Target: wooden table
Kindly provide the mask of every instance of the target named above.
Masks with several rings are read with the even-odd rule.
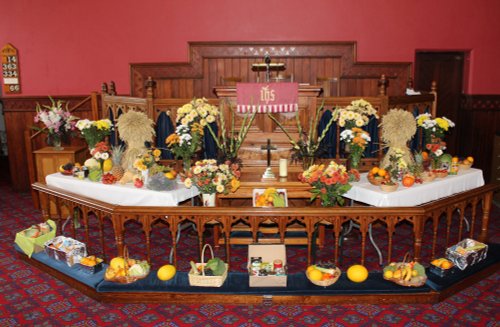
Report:
[[[289,172],[287,177],[273,180],[262,180],[262,173],[252,172],[243,172],[240,179],[240,187],[236,192],[225,195],[220,193],[217,198],[217,206],[222,207],[253,207],[253,189],[265,189],[271,187],[278,189],[287,189],[288,207],[318,206],[318,202],[310,202],[311,192],[310,194],[311,185],[299,181],[298,177],[301,172]],[[243,222],[232,227],[232,232],[251,232],[254,236],[248,237],[229,238],[232,244],[248,244],[256,242],[263,243],[275,243],[284,241],[287,244],[298,244],[302,245],[307,244],[307,237],[288,237],[283,240],[268,236],[279,233],[279,227],[270,220],[268,221],[262,221],[257,231],[253,229],[247,222]],[[305,228],[299,224],[295,223],[286,226],[286,232],[305,232]],[[214,225],[214,241],[215,245],[224,244],[224,239],[220,237],[220,228]],[[324,247],[325,231],[324,225],[320,225],[317,243],[320,247]],[[257,238],[257,232],[259,232],[267,236]],[[277,172],[274,173],[277,177]]]

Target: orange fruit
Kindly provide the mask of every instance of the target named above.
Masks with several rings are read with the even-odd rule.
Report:
[[[413,176],[407,175],[402,180],[402,182],[403,186],[407,187],[411,187],[414,183],[415,182],[415,178]]]
[[[422,155],[423,160],[427,160],[429,157],[427,152],[425,150],[424,152],[423,150]]]
[[[316,269],[312,269],[308,274],[309,279],[313,281],[318,281],[322,280],[323,276],[323,273],[320,271]]]
[[[387,173],[385,169],[381,168],[378,170],[378,175],[382,177],[384,177]]]
[[[459,158],[457,157],[453,157],[452,160],[453,163],[455,163],[459,162]]]
[[[371,173],[374,175],[378,173],[379,171],[379,167],[374,167],[371,169]]]
[[[470,162],[472,162],[470,163],[474,162],[474,158],[472,156],[468,156],[466,159]]]
[[[347,277],[352,281],[358,283],[360,283],[364,281],[368,278],[368,270],[363,266],[358,264],[352,266],[348,268],[347,273]]]
[[[442,262],[440,267],[443,269],[448,269],[452,267],[453,265],[450,261],[446,260]]]

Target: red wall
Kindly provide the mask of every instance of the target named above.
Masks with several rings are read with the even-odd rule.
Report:
[[[131,0],[43,1],[21,0],[10,1],[0,0],[0,48],[9,42],[19,49],[23,95],[55,95],[85,94],[100,89],[101,82],[115,80],[119,93],[129,93],[129,62],[151,62],[188,61],[188,41],[357,41],[358,61],[414,61],[415,50],[471,50],[471,58],[467,94],[500,94],[500,18],[500,0],[422,0],[418,1],[400,0],[282,0],[254,0],[250,1],[228,0],[151,0],[139,1]]]

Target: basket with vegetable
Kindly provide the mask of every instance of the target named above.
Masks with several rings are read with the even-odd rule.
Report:
[[[190,286],[213,287],[219,287],[223,285],[227,277],[228,273],[228,264],[223,262],[220,258],[215,258],[212,247],[208,244],[205,244],[202,250],[201,257],[201,263],[195,263],[191,260],[191,269],[188,274],[189,282]],[[206,247],[208,247],[211,253],[211,258],[205,264],[204,259],[204,255]]]
[[[141,279],[145,278],[149,273],[150,267],[149,263],[145,260],[141,260],[133,259],[129,258],[128,250],[125,246],[124,251],[124,257],[116,257],[111,260],[109,265],[105,272],[104,279],[108,281],[124,284],[129,284]]]

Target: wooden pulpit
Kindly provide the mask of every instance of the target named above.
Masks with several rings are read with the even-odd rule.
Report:
[[[267,152],[264,148],[269,138],[276,150],[272,151],[271,166],[277,166],[279,158],[289,158],[291,151],[291,145],[287,136],[281,130],[265,113],[258,113],[238,154],[243,163],[244,171],[258,171],[263,168],[267,167]],[[318,86],[306,85],[299,84],[299,119],[306,133],[311,119],[314,115],[318,104],[318,98],[322,93],[322,88]],[[231,126],[230,118],[231,114],[230,110],[236,110],[237,100],[236,86],[219,86],[214,88],[215,93],[219,99],[219,108],[224,116],[228,120],[226,126]],[[290,134],[296,141],[298,138],[298,133],[296,119],[295,115],[277,113],[273,114],[290,133]],[[240,129],[244,114],[235,114],[235,131]]]

